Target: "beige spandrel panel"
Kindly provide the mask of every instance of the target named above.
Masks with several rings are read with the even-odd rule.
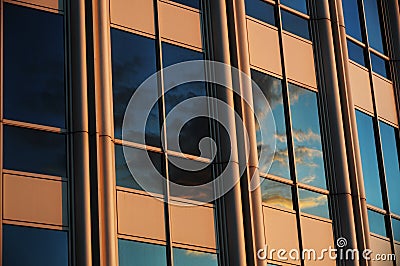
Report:
[[[373,113],[373,107],[372,100],[370,83],[369,78],[369,74],[367,70],[358,66],[355,64],[349,61],[349,71],[350,87],[352,95],[353,103],[356,106],[369,112]]]
[[[62,0],[17,0],[14,2],[19,2],[31,4],[39,6],[53,9],[63,11],[64,9],[64,1]]]
[[[264,228],[267,245],[267,257],[272,259],[280,261],[288,262],[296,264],[300,264],[300,260],[292,260],[298,256],[290,251],[294,250],[299,251],[298,236],[296,217],[295,214],[282,211],[266,207],[263,207],[264,224]],[[281,260],[276,252],[273,253],[270,251],[273,249],[277,250],[282,249],[286,250],[288,254],[281,256]],[[284,257],[288,257],[286,261]],[[272,253],[272,257],[269,255]]]
[[[331,265],[334,266],[336,265],[336,261],[330,258],[329,254],[325,253],[322,255],[324,249],[332,249],[336,248],[334,242],[333,238],[333,234],[332,223],[320,221],[312,218],[305,217],[301,217],[302,237],[303,245],[303,249],[311,249],[316,251],[316,257],[315,261],[313,255],[311,256],[311,260],[308,260],[308,254],[306,254],[305,266],[316,265],[327,266]]]
[[[30,222],[62,226],[68,226],[68,222],[67,183],[60,181],[21,176],[8,174],[4,174],[3,179],[4,191],[3,195],[4,205],[3,215],[4,219],[19,221]]]
[[[293,80],[304,84],[317,89],[316,77],[315,73],[314,60],[313,49],[312,44],[301,40],[293,36],[283,33],[283,41],[285,62],[285,66],[288,78]]]
[[[395,244],[395,255],[397,259],[397,264],[399,264],[400,262],[400,244]]]
[[[184,207],[171,204],[170,210],[172,242],[181,244],[186,244],[208,248],[216,249],[215,231],[214,222],[214,209],[212,208],[201,206],[188,206]]]
[[[202,48],[201,25],[200,13],[160,1],[159,4],[159,13],[160,33],[162,38],[167,39],[185,44],[199,48]]]
[[[281,59],[280,52],[278,32],[277,30],[264,25],[258,23],[251,20],[247,19],[247,25],[249,48],[250,60],[250,64],[257,67],[270,71],[279,75],[282,75]]]
[[[151,34],[155,34],[154,19],[154,9],[153,0],[110,0],[110,9],[111,23],[137,30]]]
[[[387,256],[388,254],[392,254],[391,247],[389,240],[385,240],[375,236],[371,235],[370,238],[370,249],[372,250],[371,259],[375,259],[370,261],[372,266],[378,265],[381,266],[391,266],[393,265],[393,261],[385,260],[387,261],[380,261],[375,255],[382,256],[382,255]]]
[[[375,93],[377,109],[378,116],[398,126],[398,119],[397,115],[395,97],[394,92],[394,88],[392,83],[377,76],[373,74],[374,93]]]
[[[123,234],[148,238],[158,240],[166,240],[165,232],[164,209],[163,201],[150,196],[146,196],[137,194],[118,191],[117,194],[118,229],[118,234]]]

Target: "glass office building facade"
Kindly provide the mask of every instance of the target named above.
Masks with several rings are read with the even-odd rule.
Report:
[[[400,163],[399,159],[400,21],[400,3],[396,0],[39,0],[1,0],[0,151],[0,228],[1,266],[32,265],[164,265],[168,266],[267,265],[400,265]],[[255,81],[253,88],[233,72],[223,74],[248,102],[230,90],[209,82],[196,81],[176,86],[163,68],[191,60],[213,60],[235,67]],[[180,115],[166,119],[181,102],[203,96],[219,99],[231,107],[229,125],[223,128],[215,119],[203,116],[190,120],[179,131]],[[147,88],[149,94],[159,97],[148,116],[143,140],[136,128],[125,128],[124,117],[131,97],[145,80],[159,70],[155,86]],[[208,203],[209,195],[216,193],[217,187],[179,191],[164,182],[155,183],[145,189],[132,177],[129,166],[132,162],[139,178],[152,179],[155,170],[168,181],[189,187],[210,182],[226,170],[237,183],[223,196]],[[258,88],[267,100],[275,122],[275,150],[270,166],[260,154],[271,149],[269,142],[262,138],[262,120],[268,107],[255,95]],[[341,251],[372,249],[372,258],[383,254],[387,259],[375,260],[320,257],[320,252],[331,247]],[[186,117],[201,111],[218,113],[210,102],[180,109]],[[201,142],[208,138],[214,139],[216,154],[213,160],[203,156]],[[176,160],[199,166],[197,171],[185,170],[176,165]],[[315,249],[316,257],[289,256],[289,250],[301,254]],[[211,73],[206,69],[187,69],[183,75],[190,76],[201,70],[205,76]],[[133,120],[145,115],[140,108],[134,108]],[[263,182],[252,190],[252,180],[255,176]],[[144,159],[148,156],[155,168],[148,169]],[[178,135],[179,150],[171,144]],[[247,133],[237,130],[243,121]],[[123,153],[128,151],[131,156],[126,160]]]

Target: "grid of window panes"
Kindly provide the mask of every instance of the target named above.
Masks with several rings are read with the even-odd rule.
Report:
[[[32,183],[50,181],[59,184],[69,184],[67,166],[67,152],[66,87],[65,70],[66,61],[64,25],[64,16],[62,10],[44,10],[18,4],[4,3],[2,12],[3,30],[3,122],[3,175],[7,175],[10,180]],[[23,214],[18,218],[11,215],[3,218],[2,235],[3,251],[3,265],[7,266],[16,265],[69,265],[69,243],[68,238],[69,232],[67,224],[52,224],[44,220],[30,220],[28,215]],[[39,205],[36,213],[46,213],[45,207]],[[27,195],[20,195],[21,199]]]
[[[199,148],[199,141],[205,137],[210,137],[209,120],[201,117],[190,120],[183,127],[181,131],[177,133],[177,127],[183,118],[182,113],[176,112],[167,117],[180,104],[186,100],[207,95],[206,84],[201,82],[193,82],[175,86],[173,77],[164,76],[160,83],[146,88],[149,95],[156,95],[158,101],[152,107],[146,122],[144,142],[141,136],[141,128],[135,128],[135,120],[145,116],[142,109],[136,107],[129,114],[132,127],[125,127],[122,133],[124,116],[130,99],[142,82],[162,68],[186,61],[204,59],[204,53],[202,49],[189,48],[173,41],[162,40],[158,35],[144,34],[133,29],[112,25],[111,36],[114,124],[115,150],[115,165],[117,189],[143,195],[143,187],[134,180],[127,164],[131,163],[135,169],[135,173],[143,178],[152,178],[152,170],[148,169],[143,162],[145,157],[149,156],[156,170],[167,179],[175,183],[187,186],[208,183],[212,177],[210,165],[199,171],[188,171],[181,169],[168,160],[189,162],[206,166],[207,158],[202,158]],[[135,235],[135,241],[120,234],[118,241],[119,257],[119,265],[131,265],[133,260],[138,265],[218,265],[216,249],[209,249],[188,245],[176,244],[170,240],[145,239]],[[204,195],[213,192],[195,189],[184,195],[172,189],[167,189],[164,183],[154,182],[154,186],[146,187],[147,191],[155,194],[162,198],[186,203],[204,201]],[[200,0],[177,0],[176,3],[189,7],[200,12]],[[201,108],[207,110],[207,106],[186,106],[184,116],[197,113]],[[168,142],[179,134],[178,141],[182,152],[172,149],[168,149]],[[125,160],[124,149],[129,150],[129,161]],[[171,221],[167,220],[158,222],[171,227]],[[199,70],[189,69],[183,75],[191,76],[191,71]],[[162,93],[167,86],[173,87],[167,93]],[[164,122],[166,135],[160,133]],[[168,251],[172,253],[173,261],[168,261],[172,257],[167,255]],[[170,216],[170,208],[165,208]],[[213,204],[206,204],[213,209]]]

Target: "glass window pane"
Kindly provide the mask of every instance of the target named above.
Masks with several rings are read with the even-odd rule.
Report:
[[[282,82],[278,79],[254,70],[252,70],[251,75],[252,78],[263,92],[271,108],[275,122],[276,131],[274,135],[276,143],[276,149],[273,162],[269,170],[270,174],[290,179],[288,153],[285,120],[282,93]],[[267,142],[262,140],[261,135],[261,131],[263,136],[268,135],[269,128],[261,129],[260,124],[256,119],[257,148],[259,153],[264,149],[270,149]],[[256,117],[260,119],[264,117],[265,107],[262,100],[255,98],[253,98]],[[266,173],[268,170],[263,162],[259,162],[261,172]]]
[[[371,210],[368,210],[368,218],[370,230],[370,232],[380,235],[387,237],[385,222],[385,218],[384,215]]]
[[[68,232],[44,229],[26,227],[9,225],[3,225],[3,266],[24,266],[29,265],[52,266],[56,265],[59,266],[68,265]]]
[[[365,61],[364,52],[363,47],[360,46],[349,40],[347,40],[347,45],[348,49],[349,59],[363,66],[366,66]]]
[[[296,173],[298,181],[315,187],[326,188],[325,174],[320,129],[316,93],[302,88],[292,84],[289,84],[289,89],[290,109],[292,121],[292,132],[294,143],[296,169]]]
[[[329,219],[330,218],[328,204],[328,199],[327,195],[320,194],[318,193],[303,189],[298,189],[299,195],[299,199],[300,211],[309,214],[318,216]]]
[[[194,266],[217,266],[218,264],[217,254],[196,251],[178,248],[173,248],[174,260],[174,266],[185,266],[189,265]]]
[[[378,51],[384,54],[383,35],[382,37],[381,23],[378,4],[378,0],[364,0],[364,4],[366,20],[368,37],[370,46]]]
[[[269,205],[287,209],[293,209],[292,194],[291,186],[289,185],[274,181],[268,179],[264,179],[261,184],[261,188],[262,196],[263,203],[265,203]]]
[[[377,207],[383,208],[380,179],[379,175],[378,164],[374,135],[373,122],[371,117],[359,111],[356,111],[357,128],[358,130],[359,147],[361,156],[363,174],[365,190],[368,203]]]
[[[175,2],[183,4],[197,9],[200,9],[200,0],[172,0]]]
[[[64,33],[63,16],[5,3],[4,10],[4,117],[8,119],[65,128],[65,112],[64,47]]]
[[[276,25],[275,19],[274,6],[261,0],[246,0],[245,3],[246,10],[246,14],[254,18],[272,25]]]
[[[400,242],[400,220],[394,219],[392,219],[392,225],[394,237],[395,240]]]
[[[115,138],[122,139],[122,126],[123,120],[127,106],[133,94],[143,81],[156,72],[156,65],[155,42],[154,40],[119,30],[115,29],[111,29],[112,66],[113,98]],[[158,104],[155,104],[152,109],[150,115],[147,120],[146,129],[146,141],[148,145],[155,146],[160,146],[160,136]],[[137,128],[133,128],[124,132],[126,140],[143,144],[139,134],[141,129]],[[131,109],[135,112],[129,113],[130,119],[140,121],[145,114],[143,114],[143,108],[137,108]],[[158,91],[157,84],[148,88],[150,95],[157,99]]]
[[[360,19],[359,14],[360,14],[358,5],[357,0],[346,0],[342,1],[344,17],[346,30],[346,34],[347,34],[358,40],[362,42],[362,37]]]
[[[281,12],[282,20],[282,24],[283,30],[285,30],[301,37],[309,40],[310,38],[309,30],[308,25],[308,20],[305,19],[286,11],[282,10]]]
[[[303,13],[308,14],[307,9],[307,7],[306,0],[281,0],[280,3],[286,6],[294,9]]]
[[[10,126],[4,126],[4,139],[3,143],[4,147],[4,168],[6,169],[37,173],[65,177],[67,176],[66,171],[66,142],[65,135],[36,130]]]
[[[373,53],[370,53],[371,57],[372,68],[373,72],[374,72],[386,78],[390,78],[388,72],[387,61],[382,58],[378,56]]]
[[[129,266],[133,265],[138,266],[142,266],[155,265],[160,266],[167,265],[166,258],[166,250],[165,246],[139,242],[120,239],[118,239],[118,257],[120,266]]]
[[[398,142],[396,136],[398,133],[396,129],[383,122],[380,122],[380,128],[382,148],[385,169],[386,179],[389,197],[390,205],[390,211],[399,215],[400,215],[400,198],[398,193],[400,186],[400,172],[399,165],[398,146]]]

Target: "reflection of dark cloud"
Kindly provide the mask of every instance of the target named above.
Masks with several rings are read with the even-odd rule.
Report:
[[[263,202],[270,205],[289,209],[293,209],[292,201],[292,197],[291,186],[278,182],[270,180],[269,181],[268,179],[263,181],[261,185],[262,195]]]

